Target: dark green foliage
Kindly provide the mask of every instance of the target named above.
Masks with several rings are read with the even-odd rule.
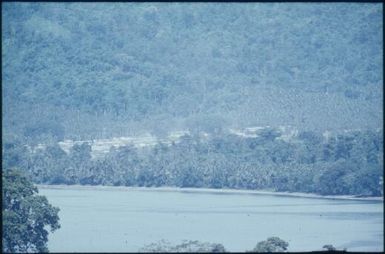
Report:
[[[358,173],[359,171],[356,165],[354,164],[343,161],[338,161],[331,164],[322,174],[319,179],[319,186],[322,188],[318,191],[322,194],[329,194],[333,195],[342,194],[350,194],[350,188],[354,187],[354,182],[349,182],[349,175],[355,174],[354,172]],[[362,185],[363,187],[368,185]]]
[[[44,119],[40,119],[38,122],[30,124],[27,125],[24,129],[23,136],[32,138],[32,142],[35,143],[37,139],[38,140],[44,140],[51,139],[54,141],[60,141],[64,139],[65,133],[64,127],[57,122],[53,121],[44,121]]]
[[[203,252],[218,253],[227,252],[222,244],[204,242],[204,243],[197,241],[184,241],[184,242],[178,245],[174,248],[176,252]]]
[[[48,233],[44,227],[50,226],[52,232],[60,228],[58,213],[59,209],[50,205],[45,197],[37,195],[38,191],[28,179],[17,170],[4,170],[2,177],[2,200],[3,227],[2,231],[3,251],[12,253],[19,252],[23,253],[28,252],[48,252],[47,245],[48,238]]]
[[[80,144],[75,144],[71,149],[69,155],[69,161],[71,166],[78,171],[82,172],[86,172],[87,170],[90,166],[91,162],[90,163],[91,157],[91,146],[87,143],[84,143]]]
[[[14,140],[12,141],[4,142],[2,151],[3,153],[3,157],[2,164],[3,168],[8,168],[19,167],[24,169],[29,167],[28,166],[29,152],[27,146],[22,145],[22,141],[18,140]]]
[[[167,241],[163,239],[161,241],[155,242],[147,245],[138,250],[139,252],[158,253],[184,253],[191,253],[189,252],[197,253],[201,252],[210,253],[226,252],[226,250],[222,244],[204,242],[188,240],[184,240],[181,244],[174,245]],[[246,251],[246,253],[255,252],[269,253],[276,252],[286,252],[288,249],[289,243],[277,237],[269,237],[267,240],[259,242],[252,251]],[[337,252],[346,252],[346,247],[342,250],[337,250],[332,244],[328,244],[323,246],[326,251]],[[315,252],[318,253],[318,251]],[[319,252],[322,253],[322,251]]]
[[[283,240],[278,237],[269,237],[267,240],[259,242],[256,246],[252,251],[253,252],[285,252],[287,249],[289,245],[286,241]]]
[[[196,241],[189,241],[185,240],[180,244],[174,246],[170,243],[164,240],[162,240],[156,243],[149,244],[139,250],[141,252],[165,252],[190,253],[188,252],[197,253],[220,253],[227,252],[222,244]]]
[[[287,141],[277,138],[268,140],[264,137],[246,138],[234,135],[213,135],[209,138],[185,135],[179,142],[168,145],[162,143],[143,149],[132,146],[114,147],[103,157],[91,158],[91,144],[84,143],[73,146],[67,155],[58,145],[50,145],[44,149],[30,150],[18,143],[4,143],[3,148],[5,165],[17,166],[30,175],[35,182],[53,184],[117,185],[121,186],[157,186],[198,187],[252,189],[270,189],[281,191],[316,193],[324,195],[344,195],[381,196],[383,177],[383,147],[375,143],[382,144],[382,134],[364,131],[360,132],[334,135],[326,139],[315,133],[301,134]],[[336,146],[337,137],[350,145]],[[330,156],[324,156],[326,147]],[[346,155],[342,157],[335,157],[337,153]]]
[[[324,245],[323,248],[324,249],[328,251],[336,251],[336,249],[333,245],[329,244],[328,245]]]

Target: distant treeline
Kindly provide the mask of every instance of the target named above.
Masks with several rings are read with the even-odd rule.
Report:
[[[316,193],[324,195],[337,195],[342,194],[372,196],[383,196],[383,131],[357,131],[325,137],[315,132],[301,132],[293,139],[285,141],[276,129],[265,129],[260,132],[258,137],[242,137],[232,134],[213,135],[209,138],[196,135],[184,135],[180,141],[169,146],[161,143],[153,147],[141,148],[126,146],[117,148],[113,147],[105,157],[92,159],[90,145],[86,143],[74,145],[67,155],[57,144],[49,145],[44,149],[32,150],[18,141],[3,143],[3,168],[17,167],[28,173],[35,183],[131,186],[165,186],[252,189],[270,189],[278,191],[286,191]]]

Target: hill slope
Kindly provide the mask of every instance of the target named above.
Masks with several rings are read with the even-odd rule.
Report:
[[[78,139],[101,138],[130,135],[140,130],[155,131],[231,127],[293,125],[300,129],[317,130],[363,128],[373,129],[382,127],[382,8],[381,4],[313,3],[303,4],[259,3],[253,4],[207,3],[4,3],[2,14],[3,78],[3,114],[5,137],[15,135],[44,141],[49,136],[60,140],[65,138]]]

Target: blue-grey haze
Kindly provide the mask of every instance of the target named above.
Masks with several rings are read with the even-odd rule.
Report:
[[[4,167],[16,167],[27,172],[36,183],[65,183],[69,184],[162,186],[234,188],[290,190],[326,194],[382,195],[383,139],[382,95],[383,67],[382,4],[368,3],[5,3],[2,10],[3,118],[3,141]],[[121,150],[105,145],[102,158],[95,158],[95,148],[98,143],[115,145],[114,141],[131,140],[152,135],[156,146],[134,149],[126,142]],[[174,142],[168,137],[175,132],[187,134]],[[257,127],[246,136],[241,132],[248,127]],[[77,144],[64,151],[58,144]]]
[[[22,135],[29,139],[43,135],[39,140],[46,140],[48,136],[76,139],[102,137],[125,136],[144,131],[182,130],[202,125],[211,125],[210,121],[229,127],[269,126],[292,125],[302,130],[376,129],[382,127],[383,37],[382,5],[370,3],[4,3],[2,12],[3,112],[5,136]]]
[[[40,3],[8,2],[2,4],[2,144],[3,168],[19,168],[36,184],[49,184],[115,185],[120,186],[221,188],[303,192],[330,195],[383,196],[383,5],[378,3]],[[136,251],[145,245],[163,238],[177,243],[184,239],[223,243],[228,250],[249,251],[259,242],[271,236],[278,236],[290,243],[290,250],[320,250],[325,243],[350,250],[382,251],[383,242],[383,204],[378,202],[294,198],[256,195],[223,195],[171,192],[84,190],[69,187],[61,189],[41,189],[51,203],[60,208],[61,229],[50,236],[49,246],[51,251]]]

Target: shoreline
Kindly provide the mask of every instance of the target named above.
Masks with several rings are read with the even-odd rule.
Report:
[[[322,195],[309,193],[293,192],[279,192],[268,190],[257,190],[235,189],[223,189],[201,188],[191,188],[169,187],[143,187],[121,186],[114,186],[92,185],[57,185],[37,184],[34,185],[39,189],[62,189],[85,190],[101,190],[124,191],[144,191],[167,192],[180,192],[201,193],[224,194],[235,194],[258,195],[283,196],[290,197],[308,198],[325,199],[344,200],[367,201],[384,201],[383,197],[357,197],[350,195]]]

